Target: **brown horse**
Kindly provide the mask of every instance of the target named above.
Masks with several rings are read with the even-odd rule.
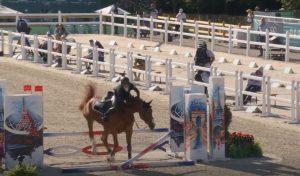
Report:
[[[93,152],[96,153],[96,145],[94,139],[93,126],[93,122],[96,121],[102,125],[104,129],[103,134],[101,138],[105,147],[110,154],[112,161],[117,149],[119,145],[117,135],[120,133],[125,132],[126,134],[128,157],[130,160],[131,156],[132,150],[131,141],[133,129],[134,119],[134,113],[139,113],[140,118],[148,125],[151,130],[155,127],[152,114],[151,101],[147,103],[139,98],[133,97],[129,100],[125,107],[120,108],[120,109],[115,111],[109,116],[107,121],[103,121],[101,117],[103,115],[93,109],[94,105],[99,98],[95,96],[96,90],[94,85],[90,83],[87,87],[85,96],[78,108],[82,111],[83,115],[87,121],[89,130],[89,136],[92,143]],[[108,146],[107,138],[108,139],[108,134],[112,134],[114,143],[113,151]]]

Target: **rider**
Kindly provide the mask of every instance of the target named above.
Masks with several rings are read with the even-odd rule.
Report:
[[[207,45],[205,41],[200,41],[200,42],[197,49],[196,54],[194,59],[195,63],[196,66],[205,67],[211,67],[211,65],[215,59],[215,57],[212,51],[207,49]],[[204,82],[208,83],[209,72],[205,72],[201,70],[198,70],[197,74],[195,76],[195,80],[197,81]]]
[[[138,89],[131,83],[127,77],[123,77],[121,81],[121,84],[117,86],[114,90],[115,99],[113,103],[113,107],[108,110],[103,117],[103,119],[106,119],[110,114],[116,110],[117,110],[123,106],[126,105],[127,101],[131,96],[130,91],[133,90],[136,92],[138,98],[139,96],[140,98],[140,93]]]

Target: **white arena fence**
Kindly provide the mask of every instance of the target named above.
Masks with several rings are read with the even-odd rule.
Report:
[[[241,71],[233,71],[221,70],[216,67],[209,68],[196,66],[192,63],[186,63],[174,62],[170,59],[164,59],[154,58],[150,56],[140,56],[136,53],[130,52],[124,53],[111,48],[109,49],[101,49],[84,44],[78,43],[72,43],[64,41],[52,40],[54,39],[33,35],[27,35],[23,33],[17,33],[9,31],[1,30],[1,47],[3,52],[6,44],[8,51],[8,55],[12,57],[13,55],[13,47],[18,47],[21,51],[21,59],[27,59],[26,50],[30,50],[34,52],[33,62],[37,63],[41,62],[39,56],[39,52],[46,53],[48,57],[46,66],[51,66],[53,63],[53,56],[59,56],[62,60],[62,69],[70,69],[67,60],[72,59],[76,61],[75,73],[81,73],[83,64],[83,62],[88,62],[93,64],[93,76],[105,76],[111,79],[116,78],[116,69],[125,70],[131,82],[134,82],[133,77],[133,72],[137,72],[144,75],[144,84],[142,85],[148,89],[154,85],[154,80],[157,77],[162,78],[165,82],[165,93],[169,93],[171,86],[175,84],[184,85],[198,84],[199,85],[208,86],[208,84],[195,81],[194,78],[196,71],[200,70],[209,72],[213,75],[225,75],[233,78],[235,84],[232,86],[225,85],[225,90],[228,95],[229,92],[234,93],[235,101],[235,110],[243,110],[243,94],[254,96],[262,101],[262,116],[273,116],[272,111],[271,100],[284,103],[290,110],[291,114],[290,119],[290,123],[300,123],[300,94],[299,86],[300,82],[292,81],[290,82],[273,79],[269,76],[258,77],[245,74]],[[262,81],[262,93],[256,93],[245,91],[244,90],[243,78]],[[272,96],[272,83],[284,84],[286,87],[290,87],[289,97],[279,94]],[[144,59],[146,64],[145,70],[134,69],[133,64],[134,58]],[[82,57],[82,51],[84,50],[93,49],[93,60],[86,59]],[[158,74],[153,72],[152,68],[158,61],[165,69],[165,71]],[[108,61],[100,62],[98,60],[98,51],[102,51],[109,57]],[[186,77],[181,77],[172,74],[175,69],[182,69],[186,71]],[[52,44],[62,44],[62,53],[53,52]],[[47,50],[39,49],[38,46],[39,40],[48,42],[48,46]],[[99,72],[100,66],[105,66],[110,70],[108,75]],[[67,54],[67,47],[70,46],[76,49],[76,55]],[[117,58],[119,60],[126,59],[124,64],[116,64],[116,56],[118,55],[122,55],[126,58]],[[33,46],[29,47],[25,45],[25,37],[33,41]],[[14,44],[12,38],[16,36],[21,38],[20,44]],[[180,66],[179,68],[173,66]]]
[[[164,20],[151,18],[143,18],[138,15],[135,16],[111,14],[93,13],[62,13],[59,11],[58,13],[44,14],[5,14],[0,16],[10,19],[14,19],[14,22],[0,22],[0,26],[4,27],[11,26],[15,27],[17,21],[21,16],[29,20],[29,25],[34,26],[45,26],[54,25],[58,23],[66,25],[93,25],[99,27],[99,33],[103,35],[104,29],[104,25],[110,26],[111,31],[111,35],[115,35],[115,27],[120,27],[124,28],[123,33],[124,37],[127,37],[129,29],[136,31],[136,38],[140,39],[141,30],[149,32],[150,39],[152,42],[155,33],[162,33],[164,36],[164,42],[168,44],[168,34],[178,34],[180,46],[182,46],[184,37],[189,37],[195,39],[195,48],[198,44],[199,39],[209,39],[211,42],[211,50],[214,50],[215,44],[218,41],[228,42],[228,53],[232,53],[233,45],[243,44],[246,48],[245,55],[249,57],[250,45],[262,46],[265,50],[265,58],[268,59],[270,55],[270,49],[282,49],[285,53],[285,61],[288,62],[291,51],[300,51],[300,47],[290,46],[290,40],[295,39],[300,40],[300,35],[295,35],[288,32],[284,34],[279,33],[275,33],[273,29],[263,32],[252,30],[251,31],[249,26],[247,29],[239,28],[233,25],[229,25],[219,26],[212,22],[211,25],[204,24],[197,21],[194,23],[181,21],[181,22],[172,21],[166,18]],[[286,44],[274,44],[269,41],[275,38],[283,38]],[[252,39],[254,38],[258,38],[258,35],[262,35],[266,38],[265,42],[260,42]],[[179,31],[174,31],[174,25],[180,25]],[[143,25],[144,22],[148,22],[148,26]],[[237,37],[242,36],[246,39],[242,39],[243,37]]]

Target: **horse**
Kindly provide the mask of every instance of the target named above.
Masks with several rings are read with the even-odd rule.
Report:
[[[86,88],[86,93],[79,106],[79,110],[80,110],[87,121],[89,132],[89,137],[91,141],[92,145],[93,153],[96,153],[96,144],[94,139],[93,126],[94,121],[95,121],[102,125],[104,129],[101,139],[106,149],[110,155],[110,158],[108,158],[108,161],[113,161],[114,157],[119,145],[118,140],[118,134],[125,132],[126,136],[128,156],[129,160],[132,156],[132,150],[131,141],[133,129],[134,120],[134,113],[138,113],[141,119],[148,125],[150,129],[154,129],[155,125],[152,114],[151,101],[147,102],[137,97],[131,97],[126,105],[126,106],[120,108],[120,109],[113,112],[111,114],[108,118],[108,120],[102,120],[103,114],[97,111],[96,112],[94,108],[95,102],[96,104],[100,97],[96,97],[96,89],[94,84],[89,83]],[[109,147],[107,140],[109,134],[112,134],[114,143],[112,151]]]

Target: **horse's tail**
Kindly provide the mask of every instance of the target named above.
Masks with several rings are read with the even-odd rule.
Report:
[[[83,111],[81,110],[83,110],[85,105],[89,100],[95,96],[96,90],[95,85],[93,83],[89,83],[86,87],[86,92],[84,97],[79,106],[79,110]]]

